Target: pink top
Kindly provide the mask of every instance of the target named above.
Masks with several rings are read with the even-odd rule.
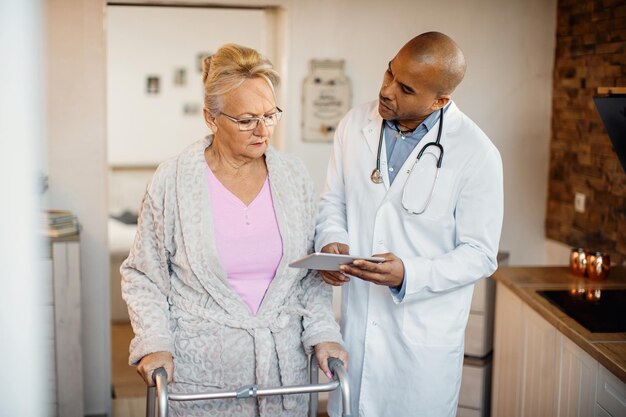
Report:
[[[275,213],[270,189],[269,178],[266,179],[260,192],[251,203],[247,206],[226,188],[222,184],[208,167],[207,167],[209,188],[212,204],[217,252],[222,265],[227,274],[230,285],[248,306],[253,315],[256,315],[265,294],[274,277],[282,255],[282,241]]]

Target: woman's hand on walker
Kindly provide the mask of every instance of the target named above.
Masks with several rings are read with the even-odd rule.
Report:
[[[156,369],[163,367],[167,374],[167,381],[168,383],[172,382],[174,368],[174,364],[172,354],[166,351],[160,351],[158,352],[150,353],[142,358],[137,365],[137,372],[144,380],[148,386],[153,386],[156,384],[153,380],[153,374]]]
[[[343,363],[347,371],[348,365],[348,353],[341,344],[333,342],[323,342],[315,345],[315,354],[317,358],[320,368],[325,374],[329,379],[332,379],[332,374],[328,366],[328,358],[333,357],[340,359]]]

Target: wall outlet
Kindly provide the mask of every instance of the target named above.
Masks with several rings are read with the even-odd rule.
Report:
[[[586,195],[582,193],[578,192],[575,192],[574,206],[575,212],[580,213],[584,213],[586,209]]]

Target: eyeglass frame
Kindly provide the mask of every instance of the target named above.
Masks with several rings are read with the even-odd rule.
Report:
[[[236,123],[240,131],[252,131],[256,129],[262,120],[266,127],[273,127],[281,120],[283,112],[279,107],[276,107],[277,111],[268,116],[260,117],[254,117],[236,118],[222,112],[219,114],[224,116],[228,119]],[[253,120],[257,122],[252,128],[248,129],[242,128],[241,122],[249,121],[253,121]],[[276,123],[269,125],[266,123],[274,117],[276,118]]]

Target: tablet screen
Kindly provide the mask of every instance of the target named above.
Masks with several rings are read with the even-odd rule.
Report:
[[[351,255],[346,255],[323,253],[313,253],[294,261],[289,264],[290,267],[320,270],[327,270],[338,271],[340,265],[352,263],[355,259],[360,259],[372,262],[383,262],[385,258]]]

